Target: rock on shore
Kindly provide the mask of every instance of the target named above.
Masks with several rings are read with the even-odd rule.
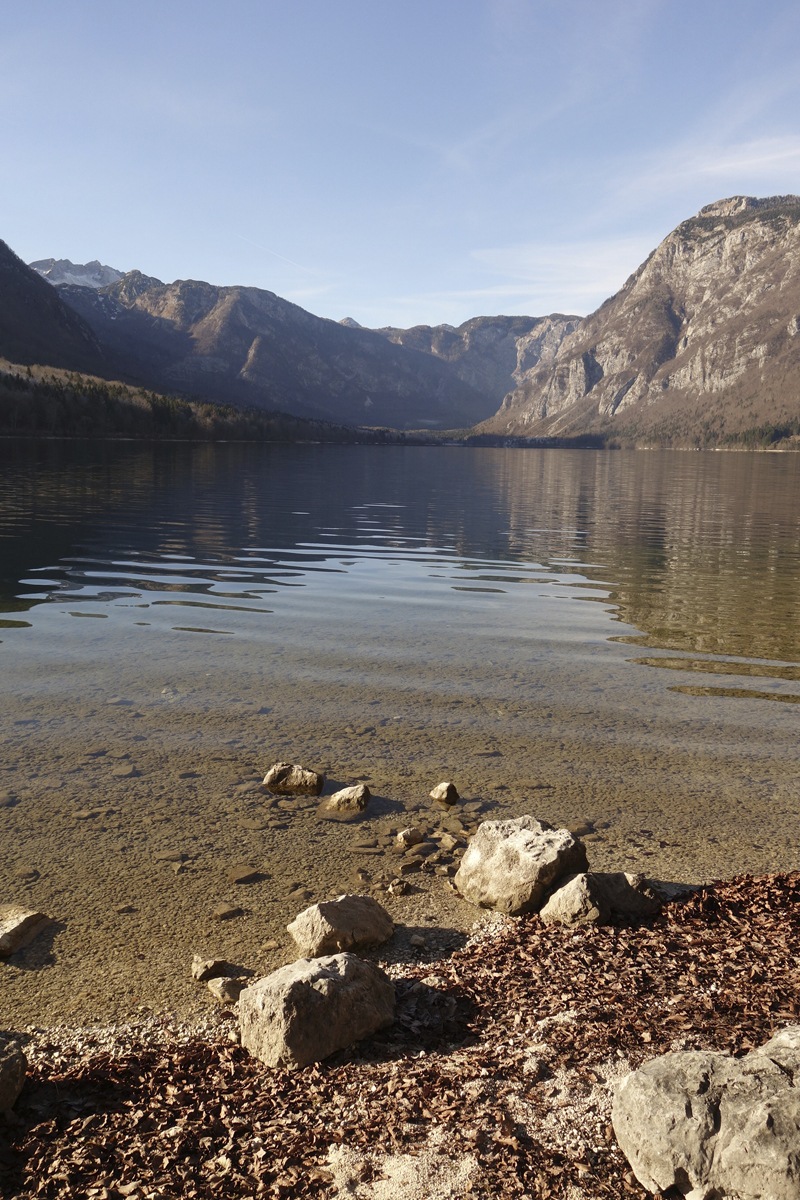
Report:
[[[313,959],[303,959],[283,967],[242,991],[239,1001],[241,1044],[268,1066],[298,1068],[320,1060],[391,1024],[394,1017],[395,994],[391,980],[376,966],[348,953]]]
[[[546,822],[525,815],[511,820],[483,822],[470,843],[455,877],[455,884],[461,894],[472,903],[511,915],[517,915],[538,910],[549,887],[566,874],[586,871],[588,867],[585,846],[565,829],[555,830]]]
[[[800,1074],[800,1025],[786,1027],[763,1046],[739,1059],[714,1051],[675,1052],[653,1060],[625,1078],[616,1091],[611,1120],[620,1145],[640,1183],[651,1193],[674,1187],[698,1200],[723,1196],[738,1200],[797,1200],[800,1195],[800,1092],[794,1081]]]
[[[379,945],[392,936],[395,927],[389,913],[372,897],[359,895],[343,895],[333,900],[315,904],[304,910],[287,927],[303,957],[312,958],[347,950],[363,949]]]

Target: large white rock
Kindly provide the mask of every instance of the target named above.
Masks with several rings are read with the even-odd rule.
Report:
[[[28,944],[49,924],[49,918],[43,913],[14,904],[0,905],[0,958],[7,957],[16,950]]]
[[[512,915],[538,910],[548,889],[565,874],[587,870],[586,848],[565,829],[554,829],[547,823],[526,815],[503,821],[484,821],[470,842],[455,878],[456,887],[465,898],[473,903]]]
[[[7,1112],[12,1108],[23,1086],[27,1069],[27,1060],[18,1042],[0,1034],[0,1112]]]
[[[555,891],[539,913],[540,918],[545,924],[560,923],[568,926],[586,923],[606,924],[611,918],[636,919],[653,915],[660,911],[661,901],[643,876],[623,872],[605,873],[585,872],[567,879]]]
[[[391,1024],[394,1018],[395,995],[392,983],[378,967],[348,953],[313,959],[302,959],[281,968],[242,991],[239,1001],[241,1044],[268,1066],[298,1068],[320,1060]]]
[[[625,1078],[616,1090],[611,1119],[619,1143],[641,1185],[651,1192],[660,1192],[674,1186],[692,1200],[725,1197],[729,1200],[800,1200],[800,1089],[792,1084],[800,1075],[800,1025],[782,1030],[764,1046],[740,1059],[712,1051],[680,1052],[656,1058]]]
[[[297,945],[302,956],[306,958],[314,958],[347,950],[355,950],[380,945],[393,935],[394,924],[387,911],[372,897],[360,895],[343,895],[335,899],[315,904],[302,911],[287,928]]]

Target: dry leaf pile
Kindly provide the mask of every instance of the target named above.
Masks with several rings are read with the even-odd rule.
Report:
[[[614,1142],[604,1107],[587,1102],[608,1077],[609,1062],[627,1068],[672,1048],[711,1047],[739,1054],[763,1043],[780,1026],[800,1020],[800,874],[717,883],[638,926],[585,927],[576,931],[544,926],[534,917],[506,923],[495,936],[456,953],[449,960],[410,968],[398,982],[398,1019],[391,1030],[315,1067],[294,1073],[266,1069],[224,1036],[169,1047],[141,1045],[122,1055],[98,1054],[70,1064],[34,1065],[11,1124],[0,1125],[0,1191],[6,1197],[301,1197],[334,1195],[328,1148],[344,1143],[364,1154],[356,1194],[367,1195],[383,1155],[418,1149],[436,1128],[439,1142],[454,1158],[470,1154],[479,1164],[480,1180],[471,1184],[474,1195],[520,1197],[644,1197]],[[573,1120],[571,1136],[556,1134]]]

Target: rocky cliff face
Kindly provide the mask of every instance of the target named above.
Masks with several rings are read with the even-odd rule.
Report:
[[[701,431],[725,434],[800,416],[800,200],[798,196],[764,198],[736,197],[709,205],[669,234],[619,291],[564,338],[550,362],[541,362],[504,400],[497,414],[480,427],[486,433],[532,436],[562,436],[593,431],[643,442],[693,443]]]
[[[464,428],[489,416],[497,404],[429,353],[393,344],[377,332],[320,318],[268,291],[246,287],[218,287],[194,280],[168,284],[132,271],[113,283],[100,289],[70,286],[58,287],[59,295],[90,324],[101,341],[112,350],[123,372],[159,390],[177,390],[228,402],[240,402],[299,415],[366,425],[387,425],[397,428]]]
[[[25,365],[39,364],[99,373],[108,365],[93,331],[61,298],[55,290],[27,266],[4,242],[0,241],[0,356],[14,363]]]
[[[432,355],[448,363],[459,378],[498,404],[509,391],[522,385],[537,365],[551,363],[565,336],[573,331],[580,323],[581,317],[553,314],[545,317],[475,317],[456,328],[450,325],[418,326],[409,329],[383,328],[377,331],[396,344]]]

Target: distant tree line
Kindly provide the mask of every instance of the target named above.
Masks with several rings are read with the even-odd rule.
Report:
[[[28,367],[0,371],[0,435],[36,437],[91,437],[108,438],[277,441],[281,442],[310,441],[364,444],[413,444],[433,439],[391,430],[351,428],[320,420],[308,420],[280,413],[165,395],[73,373],[43,374]]]

